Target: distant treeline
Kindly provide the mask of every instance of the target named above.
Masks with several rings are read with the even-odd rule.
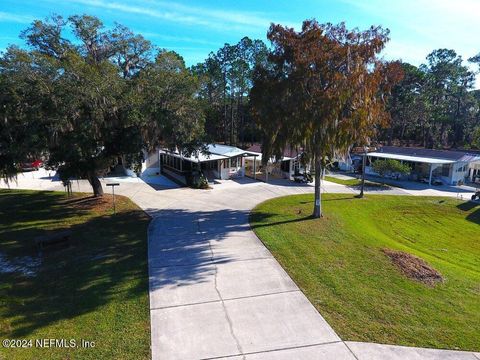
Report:
[[[377,138],[371,140],[388,143],[405,144],[436,148],[462,147],[467,148],[480,148],[480,91],[474,90],[475,74],[464,63],[454,50],[438,49],[429,54],[426,59],[426,64],[417,67],[407,63],[402,63],[404,78],[394,89],[388,102],[391,119],[389,126],[379,131]],[[259,141],[261,137],[249,113],[249,91],[252,85],[253,71],[256,65],[266,66],[268,49],[262,41],[245,38],[235,45],[227,44],[216,52],[211,54],[205,61],[191,68],[194,74],[198,75],[201,85],[200,96],[206,116],[206,131],[214,140],[234,144]],[[479,63],[479,56],[468,59],[473,63]]]

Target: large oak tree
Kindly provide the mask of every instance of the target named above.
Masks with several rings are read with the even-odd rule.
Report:
[[[21,34],[29,46],[27,51],[11,46],[0,59],[0,115],[3,119],[0,129],[0,171],[3,178],[14,176],[19,162],[44,154],[48,157],[49,165],[57,168],[61,179],[80,178],[88,179],[96,196],[102,195],[103,191],[99,177],[107,173],[112,166],[127,161],[133,166],[142,160],[140,153],[164,142],[169,146],[188,147],[203,128],[203,117],[196,100],[197,80],[186,70],[181,57],[162,51],[154,58],[152,45],[140,35],[136,35],[123,26],[117,25],[111,30],[105,29],[101,21],[95,17],[84,15],[65,19],[57,15],[45,21],[35,21]]]

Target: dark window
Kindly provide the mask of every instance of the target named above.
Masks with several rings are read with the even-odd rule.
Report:
[[[443,164],[442,167],[442,176],[449,177],[450,173],[450,165],[448,164]]]

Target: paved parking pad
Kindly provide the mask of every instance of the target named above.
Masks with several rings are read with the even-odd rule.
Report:
[[[277,349],[340,341],[340,339],[300,291],[225,301],[225,306],[233,325],[233,331],[241,346],[242,351],[246,353],[254,352],[269,351]]]
[[[233,355],[240,353],[237,343],[231,332],[230,326],[221,302],[210,303],[176,307],[156,310],[151,310],[151,321],[158,326],[152,326],[152,359],[174,359],[184,360],[205,359]]]
[[[289,278],[279,264],[272,258],[262,259],[239,261],[229,262],[217,265],[217,287],[224,300],[239,298],[280,293],[299,290],[295,283]],[[267,277],[262,275],[267,273]],[[233,283],[232,279],[237,279]]]
[[[223,360],[238,360],[242,359],[247,360],[320,360],[357,360],[342,342],[336,342],[332,343],[302,347],[300,347],[257,353],[248,354],[244,356],[238,356],[221,359]]]
[[[469,352],[432,349],[398,346],[357,342],[346,342],[347,345],[359,360],[431,360],[479,360],[475,354]]]

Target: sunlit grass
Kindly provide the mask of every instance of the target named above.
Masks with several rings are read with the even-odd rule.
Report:
[[[470,350],[480,350],[480,207],[472,203],[462,203],[455,199],[400,196],[380,196],[370,195],[361,200],[349,195],[325,194],[323,203],[324,219],[310,219],[313,206],[312,195],[291,196],[268,201],[258,206],[252,213],[251,222],[254,230],[315,306],[344,340],[369,341],[416,346]],[[431,287],[405,277],[383,252],[384,248],[399,250],[413,254],[423,259],[443,275],[445,282]]]

